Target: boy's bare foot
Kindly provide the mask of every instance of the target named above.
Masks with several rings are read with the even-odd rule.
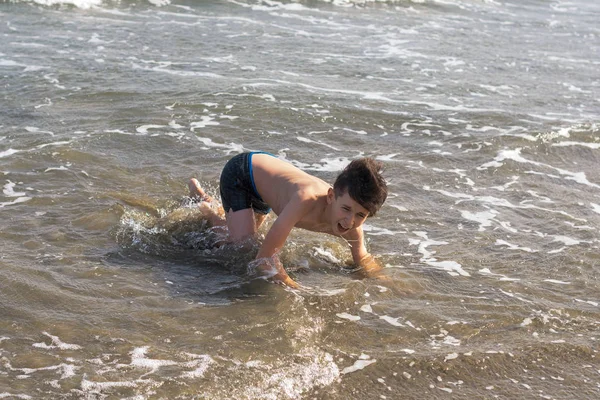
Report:
[[[190,197],[195,201],[199,202],[198,206],[201,212],[209,218],[210,223],[213,227],[218,226],[224,226],[226,223],[223,208],[215,202],[213,198],[202,189],[197,179],[193,178],[188,182],[188,186],[190,193]]]
[[[207,195],[201,187],[197,179],[193,178],[189,180],[188,186],[190,193],[190,197],[195,200],[199,201],[208,202],[212,202],[213,198],[208,195]]]

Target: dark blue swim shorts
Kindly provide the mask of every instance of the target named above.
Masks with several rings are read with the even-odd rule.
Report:
[[[225,212],[229,212],[230,209],[236,211],[251,208],[256,212],[262,214],[268,214],[271,209],[267,203],[263,201],[256,189],[254,182],[252,171],[252,158],[253,154],[259,154],[262,152],[248,152],[236,155],[226,163],[221,174],[220,181],[220,195]]]

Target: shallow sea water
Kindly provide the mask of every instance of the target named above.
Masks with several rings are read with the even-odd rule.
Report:
[[[590,399],[600,398],[600,298],[599,294],[600,162],[600,5],[593,1],[535,1],[421,0],[388,2],[336,1],[168,1],[35,0],[0,3],[0,399],[390,399],[509,398]],[[304,290],[294,291],[253,278],[247,270],[253,254],[210,245],[214,237],[187,197],[186,180],[195,176],[215,196],[221,168],[230,157],[244,150],[267,150],[330,182],[355,156],[371,156],[383,161],[391,195],[380,212],[366,223],[368,247],[386,267],[387,281],[363,279],[343,268],[350,259],[344,242],[310,232],[294,231],[280,257]]]

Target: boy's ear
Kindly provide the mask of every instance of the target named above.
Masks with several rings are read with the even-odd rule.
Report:
[[[327,202],[328,204],[332,204],[335,197],[335,195],[334,191],[331,187],[328,189],[327,196]]]

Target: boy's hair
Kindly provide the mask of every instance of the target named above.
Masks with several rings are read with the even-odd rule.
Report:
[[[334,184],[334,190],[336,198],[343,195],[347,191],[352,199],[368,210],[370,216],[374,216],[387,198],[387,186],[385,181],[381,174],[383,164],[371,158],[361,158],[352,161],[339,175]]]

